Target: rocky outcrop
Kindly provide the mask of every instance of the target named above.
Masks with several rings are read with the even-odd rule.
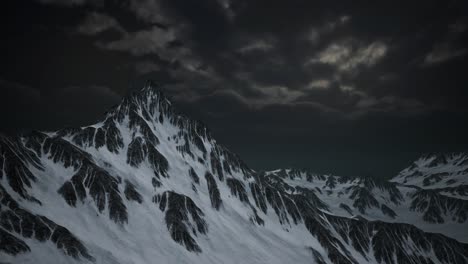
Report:
[[[358,186],[353,186],[348,189],[349,192],[350,190],[350,198],[354,200],[353,205],[353,207],[357,209],[363,214],[365,214],[367,208],[368,209],[374,208],[377,207],[377,209],[380,205],[376,198],[373,195],[367,188]]]
[[[220,194],[216,181],[211,173],[207,172],[206,171],[205,177],[207,184],[208,189],[211,202],[212,206],[217,210],[219,210],[219,209],[222,204],[222,202]]]
[[[109,217],[116,222],[122,224],[128,222],[128,217],[126,207],[121,197],[119,189],[120,180],[107,172],[90,161],[85,161],[80,168],[72,178],[64,183],[58,191],[69,205],[74,207],[78,201],[84,202],[85,198],[89,195],[92,199],[100,213],[107,207],[109,211]]]
[[[420,189],[411,194],[412,201],[410,209],[423,213],[423,220],[432,223],[445,223],[444,216],[450,216],[456,221],[460,223],[466,222],[468,215],[468,200],[459,199],[447,196],[440,194],[435,190],[428,190]]]
[[[31,200],[37,201],[36,199],[28,194],[27,188],[31,187],[32,182],[36,181],[36,178],[29,168],[29,165],[37,169],[42,169],[42,165],[36,155],[31,151],[25,148],[23,148],[20,142],[16,141],[0,135],[0,180],[6,178],[9,185],[12,189],[22,197]]]
[[[339,207],[343,209],[347,212],[352,216],[353,215],[353,211],[352,210],[348,205],[341,203],[340,203]]]
[[[189,171],[189,175],[193,181],[194,183],[199,184],[199,177],[198,175],[193,168],[190,168]]]
[[[367,259],[369,259],[368,253],[372,249],[375,258],[378,263],[388,263],[392,264],[403,263],[436,263],[434,258],[425,256],[419,252],[434,252],[434,257],[441,263],[464,263],[467,261],[468,245],[458,243],[456,240],[448,238],[438,234],[425,233],[413,226],[405,224],[387,223],[378,221],[372,222],[364,220],[356,220],[342,217],[330,216],[326,217],[333,227],[345,242],[351,245]],[[410,246],[420,251],[412,250],[408,252],[407,248]],[[356,261],[346,261],[342,263],[356,263]]]
[[[230,188],[231,194],[239,198],[240,201],[244,202],[249,203],[249,201],[246,190],[245,191],[244,185],[241,181],[233,178],[227,178],[226,181],[227,186]]]
[[[56,245],[57,248],[61,250],[66,254],[77,259],[82,258],[90,260],[94,259],[80,240],[75,237],[68,229],[55,223],[49,219],[43,216],[33,214],[22,208],[6,191],[1,185],[0,188],[0,197],[1,201],[0,214],[0,250],[13,255],[30,250],[29,246],[24,241],[11,234],[15,233],[25,238],[31,238],[43,242],[49,240]]]
[[[154,197],[152,201],[159,205],[160,210],[165,213],[165,219],[167,227],[173,240],[183,245],[190,251],[201,252],[201,249],[192,236],[192,234],[197,237],[197,232],[201,234],[206,234],[208,228],[206,223],[203,218],[204,214],[201,210],[189,197],[171,191],[167,191]]]
[[[392,209],[387,206],[383,204],[382,203],[381,208],[382,213],[388,216],[393,219],[398,215],[392,210]]]
[[[159,178],[160,176],[167,177],[167,171],[169,167],[169,163],[165,157],[161,154],[151,142],[147,142],[147,140],[140,137],[135,137],[131,142],[128,147],[127,154],[127,163],[134,167],[138,167],[143,161],[147,160],[150,165],[153,169],[156,176]]]
[[[141,195],[136,189],[136,188],[132,183],[127,180],[125,182],[125,189],[124,193],[126,198],[130,201],[134,201],[141,204],[143,200],[142,196]]]
[[[1,228],[0,229],[0,251],[2,251],[10,255],[15,255],[26,252],[30,251],[30,248],[23,240],[19,239],[13,235]]]

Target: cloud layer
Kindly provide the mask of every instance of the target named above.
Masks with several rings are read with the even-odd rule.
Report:
[[[0,43],[3,61],[0,73],[3,105],[2,118],[5,131],[34,128],[50,128],[88,123],[98,118],[105,109],[148,78],[156,80],[180,108],[196,118],[204,120],[225,141],[255,158],[262,156],[255,150],[277,144],[300,153],[302,146],[313,146],[316,151],[330,148],[343,153],[357,146],[370,149],[378,142],[386,142],[381,151],[390,151],[398,146],[400,151],[410,148],[419,151],[425,146],[439,147],[459,144],[468,140],[453,134],[468,131],[465,126],[468,75],[464,72],[467,67],[468,7],[465,0],[451,3],[411,1],[380,1],[375,3],[332,1],[211,0],[197,1],[172,0],[100,1],[74,0],[32,0],[26,4],[21,1],[9,1],[2,10],[5,40]],[[294,160],[298,155],[285,154],[280,158]]]

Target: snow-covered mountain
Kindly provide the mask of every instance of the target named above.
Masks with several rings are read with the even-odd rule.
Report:
[[[418,168],[409,168],[391,181],[379,181],[369,178],[350,178],[327,175],[316,175],[305,171],[288,169],[268,172],[257,172],[251,169],[236,155],[217,142],[204,125],[177,113],[166,98],[149,81],[142,90],[126,98],[99,122],[91,126],[48,132],[36,132],[16,138],[0,137],[0,262],[23,263],[405,263],[468,263],[467,210],[465,175],[458,171],[443,177],[445,185],[421,184],[428,175],[441,172],[443,165],[437,164],[437,172],[431,172],[426,162],[416,162]],[[447,166],[466,166],[448,159]],[[416,169],[422,172],[409,180],[405,181]],[[458,183],[449,181],[453,177]]]
[[[424,189],[456,188],[468,185],[468,155],[464,153],[451,153],[449,154],[428,154],[423,156],[416,161],[409,167],[404,170],[398,175],[392,181],[407,185],[414,185]]]
[[[404,170],[397,176],[389,181],[376,178],[367,177],[353,178],[330,175],[318,175],[304,170],[290,169],[285,169],[267,172],[268,175],[280,178],[287,185],[294,188],[306,188],[310,190],[314,190],[317,197],[328,206],[328,210],[335,215],[354,218],[362,218],[372,221],[382,221],[394,223],[406,223],[414,225],[426,232],[440,233],[468,244],[468,185],[465,185],[463,180],[467,178],[468,174],[457,173],[447,176],[447,184],[440,183],[437,188],[426,188],[423,183],[424,179],[422,175],[412,179],[417,185],[408,185],[399,183],[402,175],[406,175],[413,166]],[[458,180],[461,184],[457,185],[452,183],[451,178]],[[423,156],[420,160],[428,156]],[[444,167],[440,165],[440,170]]]

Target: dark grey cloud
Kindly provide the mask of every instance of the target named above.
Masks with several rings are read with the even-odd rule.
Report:
[[[388,48],[386,44],[378,41],[367,44],[354,44],[352,39],[342,42],[344,43],[332,43],[325,49],[319,52],[316,57],[312,57],[306,64],[322,63],[331,65],[336,67],[337,71],[350,72],[354,71],[363,66],[368,67],[372,67],[381,59],[385,56]]]
[[[107,30],[115,30],[119,32],[125,32],[123,28],[122,28],[117,20],[109,15],[96,12],[90,12],[78,27],[78,32],[83,34],[90,35],[95,35],[103,32]]]
[[[162,56],[167,53],[169,43],[175,40],[175,36],[172,31],[163,29],[158,26],[153,26],[153,27],[136,32],[128,33],[123,34],[121,39],[114,40],[107,43],[98,43],[98,46],[104,49],[112,50],[117,51],[125,51],[130,53],[136,56],[141,56],[149,54],[156,54]]]
[[[468,17],[462,17],[452,24],[448,25],[448,31],[442,40],[434,43],[432,50],[426,55],[423,62],[423,66],[430,66],[448,61],[454,59],[460,58],[468,54],[468,48],[466,48],[466,43],[463,43],[461,40],[468,30]]]
[[[159,66],[155,63],[149,60],[142,60],[144,61],[137,62],[135,65],[135,69],[138,73],[143,75],[146,74],[154,72],[159,72],[157,71],[161,70],[160,66]]]
[[[196,2],[180,0],[107,0],[97,1],[75,0],[37,0],[28,2],[9,2],[2,10],[1,23],[5,38],[0,47],[3,61],[0,70],[2,93],[2,131],[38,128],[45,129],[90,123],[100,117],[105,108],[115,103],[130,90],[139,86],[147,78],[155,79],[180,109],[211,126],[217,137],[259,167],[284,166],[291,165],[334,170],[330,160],[336,159],[346,169],[359,173],[366,157],[391,170],[404,162],[403,158],[422,151],[452,150],[468,146],[468,140],[461,134],[468,132],[467,121],[468,76],[463,71],[467,66],[467,5],[465,1],[411,1],[348,2],[338,1],[205,0]],[[389,156],[393,157],[392,166],[385,164]]]
[[[87,3],[89,1],[85,0],[36,0],[39,2],[45,4],[54,4],[66,6],[74,6],[83,5]]]

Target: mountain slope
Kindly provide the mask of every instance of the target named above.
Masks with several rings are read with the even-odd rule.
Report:
[[[288,169],[266,172],[269,175],[281,178],[284,183],[291,187],[311,190],[315,191],[317,197],[326,204],[330,212],[336,215],[354,218],[358,217],[370,220],[376,220],[395,223],[403,223],[412,224],[427,232],[440,233],[466,243],[468,242],[468,202],[466,185],[426,189],[425,190],[421,179],[421,187],[414,185],[405,185],[395,182],[395,178],[389,181],[375,178],[366,177],[354,178],[330,175],[318,175],[305,170]]]
[[[36,132],[14,139],[4,137],[0,138],[0,202],[0,260],[15,263],[155,263],[376,263],[467,263],[468,245],[441,234],[427,233],[411,225],[346,217],[334,212],[333,206],[320,195],[321,189],[292,184],[283,174],[254,172],[236,155],[217,143],[205,126],[176,113],[170,102],[156,89],[154,84],[148,83],[142,90],[124,99],[121,104],[110,110],[100,122],[86,127],[48,132]],[[349,191],[359,211],[376,205],[368,191],[369,181],[349,185]],[[340,184],[340,179],[323,177],[325,191],[330,191]],[[381,187],[387,191],[396,204],[401,200],[394,187]],[[391,208],[381,206],[382,212],[391,212]]]
[[[425,189],[442,188],[453,188],[462,185],[468,185],[468,155],[464,153],[451,153],[447,154],[430,154],[424,155],[414,162],[412,165],[401,172],[392,181],[407,185],[415,185]]]

